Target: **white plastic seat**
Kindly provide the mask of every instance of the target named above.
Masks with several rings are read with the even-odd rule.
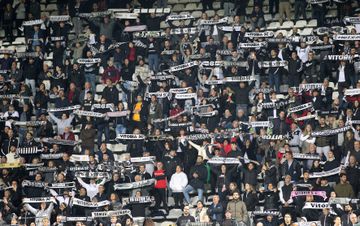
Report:
[[[221,9],[221,3],[219,2],[214,2],[213,4],[213,8],[216,9]]]
[[[253,8],[249,7],[247,7],[246,10],[246,14],[251,14],[253,10]]]
[[[177,12],[185,11],[184,10],[184,5],[182,4],[177,4],[173,6],[172,11]]]
[[[208,16],[209,17],[213,17],[215,15],[215,11],[213,10],[209,10],[205,11]]]
[[[57,11],[57,5],[55,4],[51,4],[47,5],[45,12],[46,11]]]
[[[281,25],[281,29],[292,29],[290,28],[294,27],[294,22],[292,21],[287,21],[283,22],[283,24]]]
[[[296,28],[302,28],[307,26],[307,21],[305,20],[299,20],[299,22],[298,20],[294,26]]]
[[[170,26],[164,21],[161,21],[160,26],[160,28],[165,29],[166,28]]]
[[[270,30],[275,30],[280,28],[280,23],[278,22],[272,22],[268,25],[270,26],[267,26],[267,29]]]
[[[339,93],[336,91],[335,90],[332,94],[332,98],[333,100],[339,97]]]
[[[191,15],[195,18],[200,18],[202,14],[202,12],[200,11],[193,11]]]
[[[26,44],[26,42],[25,37],[17,37],[12,43],[13,45],[17,45]]]
[[[223,9],[219,9],[216,13],[217,14],[221,17],[225,16],[224,15],[224,10]]]
[[[193,11],[197,9],[197,4],[195,3],[188,3],[184,9],[182,10],[187,11]]]
[[[96,93],[101,93],[105,87],[105,85],[101,84],[97,84],[96,87]]]
[[[315,19],[311,19],[313,20],[310,20],[306,27],[317,27],[317,20]]]
[[[269,22],[272,21],[272,15],[270,14],[264,14],[264,18],[265,22]]]
[[[313,28],[305,28],[301,31],[300,35],[305,36],[311,35],[313,32]]]

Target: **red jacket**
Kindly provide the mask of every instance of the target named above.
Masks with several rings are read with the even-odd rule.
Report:
[[[73,132],[69,132],[69,134],[67,138],[65,138],[65,134],[64,132],[61,136],[61,138],[67,140],[71,140],[75,141],[75,137]]]
[[[103,73],[102,78],[103,83],[107,82],[106,81],[106,79],[110,79],[113,83],[117,83],[115,82],[119,81],[120,77],[120,73],[118,69],[113,66],[109,67],[106,68]]]
[[[154,176],[155,180],[156,178],[156,182],[154,187],[157,189],[166,189],[167,185],[166,177],[165,172],[165,170],[157,170],[153,172]]]

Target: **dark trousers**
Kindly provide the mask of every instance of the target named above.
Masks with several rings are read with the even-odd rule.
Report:
[[[155,210],[161,209],[160,208],[162,202],[163,204],[164,209],[167,209],[166,193],[166,189],[155,189],[155,208],[154,206]]]
[[[181,208],[183,204],[183,193],[179,192],[177,192],[175,193],[174,191],[173,195],[175,204],[175,207],[179,208],[177,207],[180,207]]]
[[[279,12],[279,0],[269,0],[269,13],[273,15]],[[275,11],[273,11],[274,9],[274,5],[275,7]]]
[[[212,0],[202,0],[201,3],[202,1],[203,11],[209,10],[212,10],[213,9],[213,5]]]

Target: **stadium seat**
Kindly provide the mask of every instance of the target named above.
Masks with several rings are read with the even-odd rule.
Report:
[[[267,26],[267,29],[270,30],[275,30],[280,28],[280,23],[278,22],[272,22],[268,25],[270,26]]]
[[[332,93],[332,98],[333,100],[339,97],[339,93],[336,91]]]
[[[264,16],[265,22],[269,22],[273,20],[271,19],[273,19],[271,14],[264,14]]]
[[[317,27],[317,20],[313,19],[309,21],[306,27]]]
[[[173,5],[171,4],[176,4],[180,1],[176,0],[168,0],[168,4]]]
[[[160,26],[160,28],[165,29],[166,28],[170,26],[164,21],[161,21]]]
[[[307,23],[307,21],[305,20],[298,20],[294,26],[296,28],[302,28],[306,27]]]
[[[224,10],[223,9],[219,9],[216,13],[217,14],[221,17],[225,16],[224,15]]]
[[[202,14],[202,12],[200,11],[193,11],[191,15],[195,18],[200,18]]]
[[[53,58],[53,52],[50,52],[48,56],[46,56],[47,61],[48,60],[52,60]]]
[[[171,209],[169,212],[169,216],[168,214],[167,219],[175,219],[179,218],[182,214],[182,210],[180,209]]]
[[[205,11],[206,13],[209,17],[213,17],[215,15],[215,11],[213,10],[209,10]]]
[[[217,10],[217,9],[221,9],[221,3],[219,2],[214,2],[213,4],[213,8]]]
[[[49,12],[53,11],[57,11],[57,5],[55,4],[49,4],[49,6],[48,4],[45,10],[45,11],[49,11]]]
[[[176,223],[171,221],[165,221],[161,223],[160,226],[176,226]]]
[[[105,85],[101,84],[97,84],[96,87],[96,93],[101,93],[105,87]]]
[[[313,28],[304,28],[300,33],[300,35],[307,36],[311,35],[313,32]]]
[[[177,4],[173,6],[172,11],[177,12],[185,11],[184,10],[184,5],[182,4]]]
[[[294,27],[294,22],[292,21],[287,21],[283,22],[283,23],[280,28],[283,29],[292,29],[290,28]]]
[[[185,11],[193,11],[197,9],[197,4],[195,3],[188,3],[184,9],[183,8],[183,12],[187,13],[189,13]]]
[[[25,37],[17,37],[12,43],[12,45],[17,45],[26,44],[26,42]]]

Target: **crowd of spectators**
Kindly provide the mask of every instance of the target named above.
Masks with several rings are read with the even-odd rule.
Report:
[[[0,181],[0,225],[72,226],[95,225],[161,225],[211,225],[354,226],[360,223],[360,103],[360,46],[358,2],[349,0],[268,0],[222,0],[218,15],[213,9],[217,1],[209,0],[194,1],[204,10],[199,17],[182,11],[177,19],[171,11],[172,5],[166,0],[66,0],[56,1],[20,0],[0,0],[0,21],[5,34],[0,51],[0,142],[1,146]],[[285,31],[270,30],[266,14],[281,25],[292,20],[317,20],[311,33],[305,35],[295,26]],[[336,4],[337,15],[330,19],[326,12]],[[43,11],[50,4],[57,4],[51,16]],[[254,8],[250,14],[245,10],[250,7]],[[17,40],[24,40],[19,48]]]

